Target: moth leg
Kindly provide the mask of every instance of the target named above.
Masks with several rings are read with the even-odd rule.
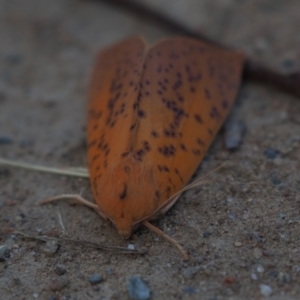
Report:
[[[142,224],[152,231],[154,232],[165,239],[172,243],[180,252],[183,256],[184,260],[188,260],[189,258],[188,254],[186,252],[178,242],[167,235],[162,231],[158,228],[153,225],[146,220],[142,222]]]
[[[55,201],[65,199],[70,199],[75,200],[81,204],[85,205],[93,209],[105,220],[107,220],[107,217],[102,213],[97,205],[85,199],[79,195],[77,194],[63,194],[61,195],[60,195],[43,200],[38,203],[41,205],[46,204]]]

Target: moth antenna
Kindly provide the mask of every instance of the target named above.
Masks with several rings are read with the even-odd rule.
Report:
[[[142,224],[152,231],[156,233],[158,235],[169,241],[171,243],[177,248],[182,255],[184,259],[185,260],[189,260],[189,256],[188,255],[181,245],[174,239],[173,239],[158,228],[153,225],[146,220],[142,222]]]

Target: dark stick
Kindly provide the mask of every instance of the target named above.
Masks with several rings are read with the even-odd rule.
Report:
[[[230,48],[205,36],[196,31],[189,28],[172,18],[146,5],[135,0],[93,0],[91,1],[104,2],[111,5],[118,6],[134,14],[140,18],[146,19],[169,30],[177,33],[195,38],[225,49],[229,49]],[[285,75],[275,71],[260,63],[252,60],[251,58],[247,58],[244,69],[244,77],[245,79],[257,82],[261,84],[268,85],[300,98],[300,72]]]
[[[253,81],[276,88],[287,93],[295,96],[300,98],[300,72],[298,72],[287,74],[282,74],[271,69],[261,63],[251,60],[249,57],[246,61],[244,68],[244,78]]]

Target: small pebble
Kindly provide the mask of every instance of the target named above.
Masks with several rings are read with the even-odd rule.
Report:
[[[113,276],[114,272],[111,268],[107,268],[106,273],[111,276],[112,274]]]
[[[260,284],[260,291],[263,296],[268,297],[272,294],[272,288],[269,286],[264,284]]]
[[[281,219],[285,219],[286,215],[284,213],[280,213],[279,216]]]
[[[272,173],[274,174],[271,174],[271,182],[275,185],[280,185],[281,184],[281,180],[279,179],[277,174],[276,173]]]
[[[58,249],[59,245],[57,241],[53,240],[50,240],[48,241],[43,245],[41,249],[45,254],[50,256],[54,254],[55,254]]]
[[[6,239],[5,244],[8,248],[8,249],[12,249],[16,243],[17,239],[15,235],[11,235]]]
[[[128,281],[126,287],[131,299],[138,300],[146,300],[150,298],[150,291],[146,284],[143,281],[138,275],[131,277]]]
[[[62,275],[66,273],[66,269],[65,265],[61,264],[58,264],[55,268],[54,270],[57,275]]]
[[[10,251],[8,247],[6,246],[8,245],[1,245],[0,248],[0,261],[4,261],[9,258],[10,258]]]
[[[230,276],[226,276],[223,280],[223,283],[226,284],[234,284],[236,281],[234,277]]]
[[[183,269],[182,273],[183,277],[185,277],[187,279],[191,279],[200,271],[201,267],[200,266],[196,266],[194,267],[190,267]]]
[[[291,278],[290,274],[286,273],[284,277],[286,283],[288,283],[288,284],[292,282],[292,278]]]
[[[262,273],[266,270],[262,267],[264,266],[259,265],[258,267],[257,265],[257,271],[258,273]]]
[[[228,215],[228,218],[232,220],[235,220],[237,217],[237,213],[233,211],[234,212],[230,212]]]
[[[103,281],[103,278],[101,274],[95,274],[91,276],[90,275],[89,282],[92,284],[97,284]]]
[[[5,145],[12,144],[13,142],[12,138],[11,138],[7,136],[0,136],[0,145]]]
[[[276,157],[273,161],[275,165],[279,166],[282,165],[283,159],[280,157]]]
[[[270,277],[277,278],[278,276],[278,272],[275,270],[273,270],[269,272],[268,275]]]
[[[205,231],[207,232],[205,232],[201,235],[203,235],[203,238],[208,238],[211,234],[212,233]]]
[[[196,292],[194,288],[192,287],[183,287],[182,291],[187,294],[190,295],[197,293]]]
[[[273,160],[274,159],[279,155],[280,155],[280,153],[277,149],[269,148],[264,151],[264,155],[269,159]]]
[[[131,250],[135,250],[135,248],[134,244],[128,244],[127,249]]]
[[[236,242],[233,244],[237,247],[241,247],[242,245],[242,243],[240,242]]]
[[[262,257],[262,250],[259,248],[255,248],[253,252],[254,253],[254,257],[258,259],[258,258]]]
[[[70,282],[68,278],[66,277],[60,277],[58,278],[50,281],[50,282],[48,286],[49,290],[54,291],[59,291],[66,287]]]
[[[258,278],[256,274],[254,273],[251,274],[251,279],[253,280],[257,280]]]
[[[242,121],[230,121],[232,122],[227,122],[225,125],[225,146],[227,150],[235,150],[241,145],[245,131],[246,127],[244,122]]]

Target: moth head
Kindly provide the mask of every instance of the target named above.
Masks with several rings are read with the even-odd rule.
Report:
[[[120,236],[121,236],[125,239],[131,238],[130,237],[132,233],[132,229],[133,221],[128,218],[120,218],[122,217],[115,219],[114,222]]]

